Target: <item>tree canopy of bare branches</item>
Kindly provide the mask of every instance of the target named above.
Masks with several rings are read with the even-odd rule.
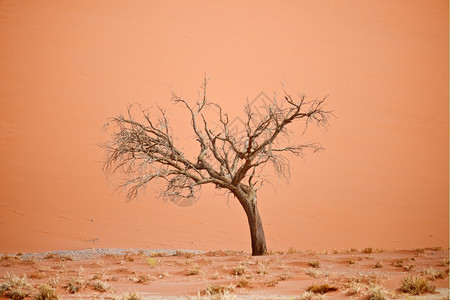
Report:
[[[111,138],[104,146],[107,151],[104,168],[107,173],[119,173],[128,177],[122,186],[128,190],[127,200],[135,198],[140,190],[153,180],[164,181],[163,197],[172,201],[176,201],[181,198],[196,198],[202,185],[211,184],[232,194],[239,200],[248,217],[252,240],[252,255],[263,255],[266,251],[265,239],[261,220],[257,207],[257,192],[262,186],[266,178],[262,175],[262,171],[267,165],[271,165],[279,176],[289,178],[289,160],[287,154],[298,156],[308,149],[314,152],[322,148],[318,143],[296,144],[287,143],[281,136],[289,136],[288,126],[296,126],[293,129],[303,134],[311,124],[325,126],[332,112],[325,109],[326,97],[309,101],[304,95],[292,96],[283,89],[282,99],[274,99],[263,114],[256,114],[248,102],[245,107],[245,124],[243,129],[237,132],[230,127],[230,118],[220,105],[209,100],[207,93],[207,81],[205,77],[196,103],[192,105],[172,91],[172,100],[183,107],[189,116],[193,134],[198,144],[198,154],[194,157],[188,157],[174,140],[173,132],[165,110],[159,107],[155,118],[152,112],[139,108],[138,117],[133,114],[133,106],[129,106],[126,114],[111,118],[107,125],[113,128]],[[212,111],[216,118],[212,121],[207,113]],[[290,124],[301,123],[297,126]]]

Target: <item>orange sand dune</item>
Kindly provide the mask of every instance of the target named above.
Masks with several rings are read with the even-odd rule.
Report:
[[[153,3],[149,1],[24,1],[0,0],[0,252],[87,248],[91,247],[223,249],[250,250],[249,233],[244,213],[236,201],[207,188],[195,206],[183,208],[158,200],[151,188],[136,201],[126,204],[123,194],[114,193],[114,178],[108,181],[102,171],[103,150],[97,146],[109,137],[101,128],[108,118],[124,111],[127,104],[137,102],[147,107],[155,107],[156,103],[167,108],[181,142],[190,138],[180,109],[170,104],[169,86],[193,102],[205,71],[210,77],[209,96],[230,111],[239,112],[248,97],[250,101],[262,91],[271,96],[281,90],[281,80],[291,93],[304,93],[313,98],[329,95],[328,106],[336,115],[327,130],[312,130],[304,141],[320,141],[327,150],[292,161],[290,185],[270,175],[273,185],[266,185],[259,193],[259,202],[269,249],[280,250],[292,246],[298,249],[324,249],[356,247],[401,248],[448,245],[449,228],[448,123],[448,1],[288,1],[278,2],[258,1],[217,3],[206,1]]]

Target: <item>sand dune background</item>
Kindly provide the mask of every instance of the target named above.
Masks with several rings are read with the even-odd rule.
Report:
[[[359,247],[402,248],[448,245],[449,228],[448,93],[448,1],[234,1],[228,2],[138,1],[17,1],[1,0],[0,8],[0,252],[76,249],[91,247],[222,249],[250,250],[249,232],[244,213],[235,200],[205,189],[196,205],[184,208],[160,201],[150,189],[137,200],[127,204],[123,194],[114,193],[114,180],[107,180],[102,170],[103,150],[97,145],[107,140],[108,135],[102,128],[108,118],[124,111],[128,104],[137,102],[146,107],[166,106],[182,142],[190,139],[180,109],[170,102],[170,86],[193,102],[205,72],[210,76],[209,96],[229,110],[238,113],[245,102],[263,92],[270,96],[281,91],[281,80],[291,93],[304,93],[312,98],[329,95],[328,106],[336,115],[327,130],[312,130],[304,140],[320,141],[327,150],[290,161],[292,170],[290,185],[272,176],[273,186],[267,185],[260,191],[259,202],[269,249],[323,249]]]

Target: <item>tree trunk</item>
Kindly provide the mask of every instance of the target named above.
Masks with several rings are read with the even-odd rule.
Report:
[[[252,249],[252,256],[260,256],[266,254],[267,251],[264,231],[261,218],[258,209],[256,199],[256,195],[251,195],[254,197],[249,197],[248,195],[244,195],[240,194],[238,198],[246,213],[250,229]]]

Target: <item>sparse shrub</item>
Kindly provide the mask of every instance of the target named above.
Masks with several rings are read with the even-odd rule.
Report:
[[[40,271],[36,271],[38,272],[35,272],[29,275],[30,278],[33,279],[42,279],[46,277],[47,276],[46,272]]]
[[[386,296],[382,289],[376,289],[374,290],[369,292],[369,300],[385,300],[386,298]]]
[[[59,298],[56,293],[56,289],[51,286],[48,284],[41,284],[43,285],[39,286],[39,291],[34,297],[35,300],[58,300]]]
[[[436,270],[430,267],[431,268],[424,269],[422,272],[423,275],[425,275],[429,276],[429,279],[435,281],[433,280],[439,279],[443,279],[447,276],[448,272],[448,268],[447,270]]]
[[[310,300],[314,298],[315,296],[315,294],[309,291],[306,291],[301,294],[299,299],[302,300]]]
[[[365,286],[358,281],[356,281],[352,280],[348,285],[347,294],[350,295],[357,295],[361,293],[364,290]]]
[[[211,277],[210,275],[210,279],[215,280],[217,280],[219,278],[219,274],[217,270]]]
[[[351,247],[350,252],[358,252],[358,249],[354,248],[352,248]]]
[[[202,273],[202,271],[201,267],[196,264],[195,264],[187,271],[187,275],[190,276],[194,275],[198,275]]]
[[[136,282],[139,283],[147,284],[149,281],[153,281],[156,280],[156,277],[152,276],[148,274],[139,274],[137,277],[137,278]]]
[[[408,272],[413,271],[413,270],[415,266],[415,264],[411,263],[412,264],[408,264],[404,266],[403,265],[403,269]]]
[[[306,270],[304,269],[302,270],[306,273],[305,274],[310,276],[314,278],[316,278],[323,277],[328,275],[327,273],[313,268],[310,268]]]
[[[292,277],[292,274],[286,270],[283,270],[283,271],[279,278],[282,282],[283,281],[287,280]]]
[[[99,272],[95,274],[94,274],[92,278],[94,280],[98,280],[102,279],[105,273],[103,272]]]
[[[69,255],[63,255],[65,256],[61,256],[59,257],[60,261],[72,261],[74,260],[73,256]]]
[[[99,280],[95,280],[90,283],[90,284],[93,289],[100,292],[105,292],[110,289],[110,285],[107,283],[103,281]]]
[[[277,285],[279,283],[279,279],[278,278],[274,278],[270,276],[270,278],[265,281],[265,285],[269,287],[273,287]]]
[[[204,291],[201,293],[207,296],[220,295],[224,295],[229,293],[230,292],[234,291],[235,287],[234,285],[230,284],[231,285],[227,285],[219,284],[221,285],[211,284],[213,285],[208,285]]]
[[[450,262],[450,260],[448,259],[443,258],[440,264],[442,266],[448,266]]]
[[[374,266],[376,268],[382,268],[383,267],[381,262],[379,261],[378,260]]]
[[[30,295],[30,292],[21,288],[15,288],[13,289],[8,291],[4,294],[9,298],[15,300],[20,300]]]
[[[59,275],[56,275],[56,277],[50,279],[47,283],[53,287],[56,288],[58,285],[60,281],[60,279]]]
[[[289,247],[287,251],[287,254],[291,254],[290,255],[294,254],[298,252],[294,247]]]
[[[236,287],[241,288],[248,288],[252,287],[252,282],[251,278],[245,277],[241,277],[237,284],[236,283]]]
[[[83,284],[84,284],[84,280],[80,278],[73,278],[66,284],[68,285],[64,286],[66,289],[66,291],[72,294],[76,293],[81,289]]]
[[[29,257],[31,258],[25,259],[22,261],[24,263],[22,264],[33,265],[36,263],[35,258],[34,256]]]
[[[148,257],[146,260],[147,265],[148,265],[152,268],[157,265],[159,261],[156,259],[152,257]]]
[[[267,266],[263,263],[262,262],[258,262],[257,267],[257,273],[260,275],[265,275],[269,273],[270,271],[269,267]]]
[[[373,253],[373,248],[370,247],[368,248],[363,249],[363,252],[367,254],[369,254]]]
[[[133,262],[135,261],[134,257],[132,253],[125,253],[123,257],[123,260],[127,262]]]
[[[427,279],[422,277],[417,277],[419,276],[414,277],[408,276],[402,281],[402,285],[401,286],[400,291],[414,295],[418,295],[427,293],[431,293],[435,291],[435,286],[429,283]]]
[[[56,257],[58,256],[54,253],[47,253],[44,257],[44,259],[51,259]]]
[[[414,250],[414,252],[416,255],[423,254],[425,251],[426,250],[422,248],[418,248]]]
[[[308,264],[309,266],[315,268],[319,268],[320,266],[320,265],[319,261],[309,261]]]
[[[440,246],[434,246],[436,247],[431,247],[430,250],[435,251],[442,251],[442,247]]]
[[[245,274],[247,270],[247,267],[243,264],[241,262],[241,264],[234,268],[233,270],[233,274],[237,276],[241,276]]]
[[[14,274],[7,273],[7,274],[3,276],[3,281],[0,285],[0,296],[3,295],[12,299],[22,299],[26,297],[31,294],[32,286],[28,281],[25,275],[21,278]]]
[[[176,256],[182,256],[186,258],[187,259],[191,258],[195,256],[195,253],[194,252],[182,251],[175,251],[177,252],[173,255]]]
[[[346,262],[349,262],[347,263],[351,265],[357,263],[352,259],[350,259]]]
[[[140,296],[135,292],[129,292],[128,294],[124,295],[121,297],[120,296],[120,300],[143,300],[144,298]]]
[[[167,256],[167,253],[163,252],[153,252],[148,256],[155,257],[163,257]]]
[[[338,289],[338,288],[334,286],[330,286],[329,284],[322,284],[318,285],[314,284],[307,288],[307,291],[317,294],[323,294],[327,293],[331,291],[337,291]]]

